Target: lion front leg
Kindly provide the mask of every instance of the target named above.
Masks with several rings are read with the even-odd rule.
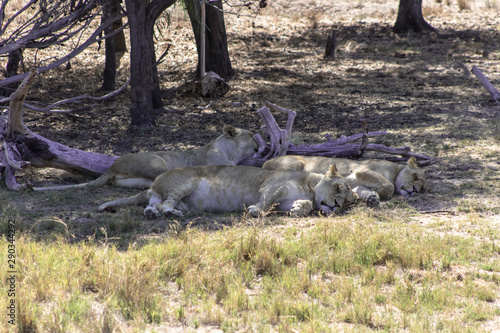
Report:
[[[248,207],[248,212],[249,212],[251,216],[256,217],[261,216],[259,215],[264,215],[264,213],[261,207],[258,207],[258,205],[252,205]]]
[[[277,203],[279,199],[283,198],[286,194],[286,189],[282,186],[278,187],[274,187],[269,189],[265,189],[261,190],[261,196],[259,201],[257,204],[249,206],[248,209],[249,213],[254,217],[263,216]]]

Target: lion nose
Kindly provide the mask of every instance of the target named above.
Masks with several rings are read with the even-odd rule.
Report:
[[[418,192],[419,194],[419,192],[418,188],[414,185],[412,186],[412,190],[410,194],[409,192],[410,196],[415,196]]]

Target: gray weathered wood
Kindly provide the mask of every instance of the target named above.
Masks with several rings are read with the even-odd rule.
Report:
[[[8,116],[0,116],[0,141],[1,145],[0,154],[0,171],[9,189],[17,190],[23,187],[16,182],[14,175],[16,169],[21,170],[30,166],[37,167],[49,167],[61,169],[68,171],[98,176],[105,172],[118,157],[74,149],[47,139],[30,131],[23,122],[23,104],[37,70],[32,69],[12,96],[10,103]]]
[[[477,66],[473,66],[471,71],[478,79],[490,94],[494,102],[495,101],[499,101],[500,99],[500,93],[489,81],[486,77]]]
[[[269,146],[262,140],[258,140],[260,148],[258,153],[253,158],[245,160],[242,164],[249,165],[260,166],[267,160],[274,157],[284,155],[325,156],[325,157],[358,158],[362,157],[365,150],[370,151],[376,151],[388,154],[400,155],[406,157],[415,157],[422,160],[430,161],[431,158],[420,154],[412,153],[410,147],[394,148],[379,144],[372,144],[368,143],[369,137],[375,137],[388,134],[382,131],[372,132],[368,132],[366,120],[362,122],[364,132],[347,137],[343,136],[335,141],[329,134],[325,135],[327,141],[321,144],[309,145],[293,145],[289,142],[294,119],[296,115],[296,112],[278,107],[266,101],[264,108],[258,109],[257,113],[266,125],[262,127],[262,131],[271,138]],[[286,130],[281,129],[272,115],[269,109],[270,108],[278,112],[284,112],[288,114]],[[353,142],[358,140],[362,140],[360,144],[353,144]]]
[[[269,136],[270,144],[268,154],[262,158],[265,159],[285,155],[290,145],[290,141],[293,124],[296,114],[296,112],[283,108],[277,106],[269,102],[265,102],[265,106],[258,110],[257,113],[264,123],[265,124],[261,129],[265,134]],[[281,129],[269,110],[271,109],[277,112],[286,113],[288,116],[285,130]]]

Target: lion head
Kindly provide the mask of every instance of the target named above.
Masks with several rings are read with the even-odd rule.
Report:
[[[413,157],[408,160],[407,164],[399,173],[396,179],[395,184],[395,191],[399,194],[406,197],[413,196],[417,193],[422,193],[428,190],[426,180],[426,178],[424,173],[418,166],[414,157]]]
[[[238,163],[245,159],[250,157],[258,151],[259,145],[255,140],[253,136],[252,132],[229,125],[225,125],[223,128],[223,134],[213,143],[220,151],[224,151],[228,156],[233,157],[236,163]]]
[[[355,198],[351,188],[348,184],[346,179],[337,172],[336,164],[332,164],[325,176],[314,188],[316,208],[324,213],[328,215],[335,211],[343,209],[347,207],[355,201]]]

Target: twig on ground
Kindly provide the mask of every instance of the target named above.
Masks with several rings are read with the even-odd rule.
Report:
[[[491,95],[493,101],[498,102],[500,99],[500,93],[490,82],[477,66],[473,66],[471,72],[474,73],[481,83]]]

